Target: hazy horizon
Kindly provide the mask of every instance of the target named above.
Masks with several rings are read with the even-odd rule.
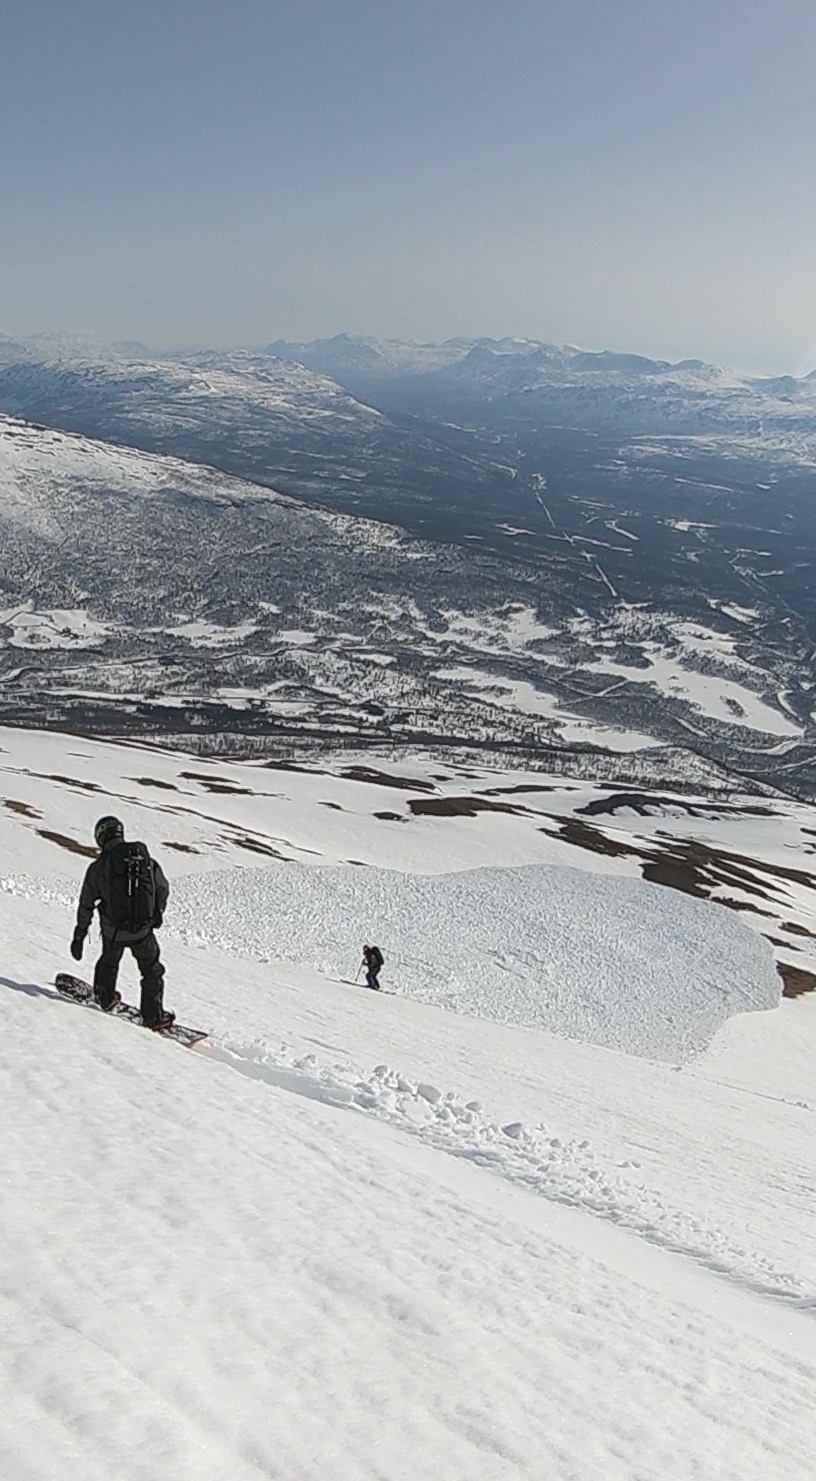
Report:
[[[307,336],[270,333],[254,341],[229,338],[150,343],[133,334],[115,335],[95,334],[84,328],[67,329],[63,326],[12,331],[0,324],[0,338],[18,339],[26,344],[41,340],[59,340],[83,342],[101,349],[128,347],[158,358],[199,354],[209,350],[260,352],[276,341],[294,344],[308,344],[340,337],[418,345],[438,345],[456,340],[515,340],[559,345],[591,353],[608,352],[637,355],[674,364],[687,360],[698,360],[736,373],[759,378],[789,375],[802,379],[813,372],[814,367],[805,364],[791,371],[783,364],[769,364],[764,357],[719,358],[715,360],[680,350],[647,348],[636,342],[621,344],[578,342],[574,339],[556,341],[551,338],[519,334],[497,334],[481,335],[463,332],[457,334],[431,337],[404,336],[369,333],[364,330],[343,329]]]
[[[59,331],[162,347],[224,346],[329,337],[340,332],[416,341],[509,336],[634,352],[674,361],[694,357],[753,373],[806,374],[816,363],[816,306],[811,289],[816,203],[807,189],[815,109],[809,69],[816,41],[816,14],[792,0],[689,0],[681,9],[643,0],[515,0],[501,9],[490,0],[418,0],[409,8],[390,0],[302,0],[296,10],[276,0],[145,0],[138,10],[113,8],[101,0],[9,0],[0,68],[0,113],[9,145],[4,172],[4,239],[0,326],[9,336]]]

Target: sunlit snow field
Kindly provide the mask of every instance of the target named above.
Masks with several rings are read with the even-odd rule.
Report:
[[[568,869],[569,851],[523,817],[416,816],[406,827],[378,816],[408,770],[421,796],[429,771],[383,762],[381,785],[319,772],[265,770],[65,737],[4,731],[0,735],[0,1078],[4,1255],[0,1268],[0,1475],[10,1481],[94,1481],[98,1477],[239,1481],[245,1478],[596,1481],[810,1481],[816,1467],[816,1234],[813,1227],[816,997],[781,1002],[771,946],[734,911],[629,877],[614,859]],[[172,881],[163,941],[169,1007],[211,1036],[193,1052],[59,999],[50,984],[71,962],[66,950],[95,818],[111,810],[153,848]],[[380,996],[359,986],[360,945],[374,936],[387,956]],[[131,1002],[139,992],[133,963],[124,963],[120,983]],[[91,975],[96,939],[80,969]]]

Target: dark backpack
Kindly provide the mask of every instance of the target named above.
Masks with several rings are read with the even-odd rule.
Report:
[[[156,898],[154,866],[145,843],[120,840],[107,849],[105,854],[106,872],[106,912],[117,930],[135,932],[151,928],[156,912]]]
[[[375,970],[379,971],[384,964],[384,957],[379,947],[375,945],[370,947],[369,952],[370,958]]]

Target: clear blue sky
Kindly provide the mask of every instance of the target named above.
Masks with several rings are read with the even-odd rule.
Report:
[[[9,334],[56,329],[141,339],[153,346],[261,343],[278,336],[303,339],[346,331],[417,339],[510,334],[666,355],[695,355],[749,368],[801,372],[816,363],[816,4],[808,0],[267,0],[4,0],[0,41],[0,122],[3,137],[0,251],[0,329]]]

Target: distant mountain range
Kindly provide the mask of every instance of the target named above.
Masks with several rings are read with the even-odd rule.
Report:
[[[809,799],[816,791],[812,720],[816,623],[816,381],[751,379],[692,360],[679,364],[517,340],[453,340],[440,345],[410,345],[344,336],[303,345],[276,341],[265,348],[155,356],[133,344],[105,348],[61,339],[14,340],[0,336],[0,698],[6,718],[163,737],[234,749],[358,742],[484,748],[613,780],[776,789]]]

